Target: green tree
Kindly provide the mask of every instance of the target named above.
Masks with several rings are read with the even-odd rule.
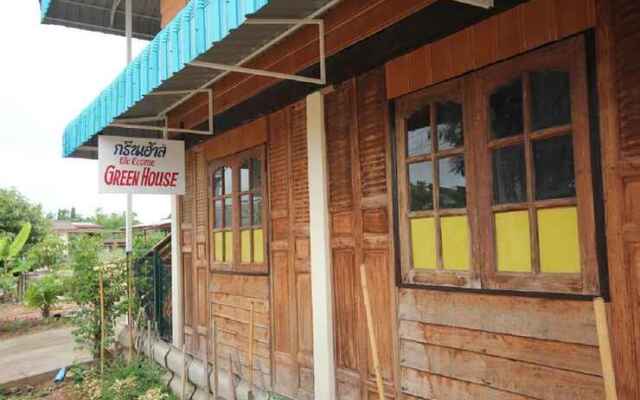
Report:
[[[49,219],[55,219],[59,221],[80,222],[89,222],[90,218],[85,217],[76,212],[75,206],[70,209],[58,209],[56,215],[50,214],[48,215]]]
[[[43,318],[48,318],[50,315],[50,311],[55,305],[58,299],[62,294],[63,285],[60,279],[52,274],[44,277],[31,283],[28,288],[25,295],[25,303],[28,307],[37,308],[40,310]]]
[[[61,238],[54,234],[49,233],[38,243],[30,249],[26,256],[30,263],[36,268],[45,268],[55,269],[63,264],[65,260],[66,245]]]
[[[80,308],[74,316],[72,321],[75,327],[74,334],[77,342],[92,351],[94,356],[98,357],[101,331],[99,279],[101,271],[104,275],[105,311],[107,345],[113,341],[115,320],[126,311],[126,266],[122,252],[104,251],[102,238],[86,235],[74,238],[71,243],[70,258],[70,264],[73,274],[68,284],[68,295]]]
[[[22,226],[17,235],[11,240],[8,236],[0,237],[0,265],[2,272],[7,272],[8,269],[14,265],[11,265],[17,261],[28,241],[32,231],[32,227],[30,223],[24,223]]]
[[[95,214],[95,216],[90,218],[90,221],[96,224],[101,225],[104,229],[109,230],[114,230],[123,229],[125,226],[125,213],[105,213],[101,208],[97,208]],[[140,223],[137,218],[137,214],[133,213],[133,224],[137,224]]]
[[[45,218],[40,205],[33,204],[15,189],[0,189],[0,236],[7,236],[11,238],[15,237],[19,232],[25,223],[30,223],[32,227],[31,233],[26,245],[26,250],[38,242],[44,237],[50,228],[50,222]]]

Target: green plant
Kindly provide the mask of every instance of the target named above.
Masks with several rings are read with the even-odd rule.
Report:
[[[26,292],[24,301],[26,305],[33,308],[38,308],[41,312],[43,318],[49,318],[51,308],[56,304],[58,297],[62,295],[62,281],[55,275],[51,274],[44,277],[31,283]]]
[[[11,262],[18,258],[30,236],[32,229],[32,225],[29,223],[24,223],[18,233],[11,241],[7,236],[0,238],[0,262],[6,267]]]
[[[116,319],[127,310],[126,293],[126,266],[122,252],[112,252],[104,250],[101,237],[82,236],[74,239],[71,244],[70,259],[70,265],[73,272],[72,276],[67,283],[69,292],[67,293],[71,300],[77,304],[79,308],[75,314],[72,321],[75,327],[74,334],[77,343],[91,350],[95,357],[99,356],[101,331],[99,278],[103,273],[105,316],[106,346],[110,345],[114,338],[114,328]]]
[[[86,399],[117,400],[176,400],[175,396],[167,391],[162,381],[163,370],[155,363],[146,359],[140,358],[128,363],[121,359],[117,359],[106,368],[101,378],[98,369],[84,370],[73,369],[73,378],[81,398]]]
[[[66,246],[62,239],[56,235],[49,232],[41,241],[36,244],[27,252],[26,257],[31,265],[37,268],[42,268],[57,269],[62,266],[65,259]]]
[[[34,204],[14,189],[0,189],[0,236],[16,237],[25,223],[30,223],[31,227],[31,233],[24,249],[27,250],[33,245],[39,242],[50,229],[50,222],[45,218],[40,205]]]

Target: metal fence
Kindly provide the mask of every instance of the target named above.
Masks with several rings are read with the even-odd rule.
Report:
[[[151,321],[159,336],[168,343],[172,341],[172,322],[171,275],[171,238],[169,234],[147,253],[135,261],[134,268],[136,293],[146,320]]]

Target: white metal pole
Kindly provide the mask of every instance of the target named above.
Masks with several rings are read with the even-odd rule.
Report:
[[[133,310],[132,306],[133,292],[133,263],[132,256],[133,228],[132,213],[133,197],[131,193],[127,193],[126,197],[125,236],[125,248],[127,257],[128,285],[128,322],[129,350],[129,360],[131,361],[133,354]],[[126,66],[132,61],[132,0],[125,0],[125,19],[126,49]]]

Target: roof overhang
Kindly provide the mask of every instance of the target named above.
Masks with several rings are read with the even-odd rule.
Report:
[[[125,20],[124,1],[118,0],[40,0],[42,23],[82,29],[110,34],[125,35]],[[133,38],[148,40],[152,40],[161,29],[160,0],[136,0],[132,2]]]
[[[97,158],[97,135],[108,135],[158,138],[164,129],[165,117],[168,112],[197,93],[208,92],[211,100],[212,96],[208,89],[214,82],[230,72],[238,72],[272,76],[272,72],[246,69],[242,65],[302,26],[315,23],[322,33],[323,23],[315,19],[341,0],[227,0],[223,1],[191,0],[175,18],[171,21],[103,92],[74,120],[66,128],[63,140],[63,156],[68,157]],[[275,73],[276,77],[322,84],[324,76],[316,77],[290,76]],[[173,129],[184,133],[205,134],[213,132],[211,123],[208,131],[192,131]]]

